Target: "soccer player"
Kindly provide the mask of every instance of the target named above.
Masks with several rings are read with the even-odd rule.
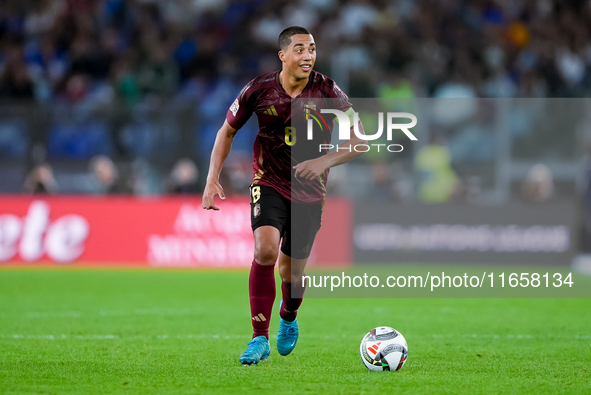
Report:
[[[253,179],[250,187],[251,221],[255,241],[254,255],[249,278],[249,292],[252,323],[254,331],[252,340],[240,358],[242,364],[257,364],[270,356],[269,326],[273,305],[276,295],[274,265],[278,261],[282,292],[277,349],[281,355],[288,355],[294,348],[298,339],[297,311],[301,304],[303,294],[302,277],[316,234],[320,227],[325,194],[326,180],[329,168],[346,162],[361,154],[350,148],[353,144],[365,142],[352,133],[353,137],[339,146],[339,150],[328,153],[317,149],[311,158],[307,150],[297,151],[298,145],[303,146],[307,143],[305,130],[297,136],[297,130],[292,124],[292,104],[297,99],[328,102],[331,107],[344,112],[353,120],[353,111],[348,98],[332,80],[312,70],[316,59],[316,46],[313,36],[303,27],[289,27],[280,34],[278,41],[280,49],[278,54],[282,64],[282,70],[264,74],[250,81],[241,91],[227,113],[226,120],[217,134],[210,160],[210,165],[202,201],[203,209],[219,210],[214,201],[215,196],[226,199],[218,178],[225,160],[230,151],[234,136],[254,112],[258,116],[259,130],[254,144],[253,159]],[[321,142],[330,143],[331,124],[327,134]],[[359,122],[359,131],[364,134],[362,126]]]

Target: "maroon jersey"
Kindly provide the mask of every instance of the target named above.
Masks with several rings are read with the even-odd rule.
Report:
[[[324,115],[327,121],[321,133],[315,133],[313,141],[307,140],[304,105],[318,111],[322,108],[330,108],[345,111],[352,106],[347,97],[332,79],[312,70],[307,85],[295,99],[288,95],[279,82],[279,70],[261,75],[248,83],[241,91],[227,113],[227,122],[235,129],[241,128],[254,112],[258,116],[259,130],[255,140],[253,154],[253,183],[270,186],[287,198],[297,203],[323,203],[326,193],[326,184],[328,169],[319,180],[306,180],[295,176],[293,166],[303,161],[326,154],[326,150],[320,151],[318,147],[320,143],[330,144],[333,124],[331,116]]]

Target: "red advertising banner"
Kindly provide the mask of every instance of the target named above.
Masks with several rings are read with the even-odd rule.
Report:
[[[22,265],[43,264],[150,266],[157,267],[226,267],[230,268],[249,267],[252,261],[254,245],[250,222],[250,206],[247,197],[233,197],[219,203],[220,212],[202,210],[200,196],[140,198],[136,197],[77,197],[71,196],[31,197],[11,196],[0,198],[0,264]],[[322,226],[310,259],[310,264],[321,266],[349,265],[352,258],[352,209],[349,201],[342,199],[329,199],[325,207]]]

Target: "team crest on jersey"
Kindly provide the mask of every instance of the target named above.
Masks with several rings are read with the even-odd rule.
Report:
[[[314,119],[316,123],[317,123],[321,130],[324,130],[323,125],[325,126],[328,131],[328,127],[326,121],[322,115],[317,111],[316,110],[316,105],[311,101],[304,105],[304,115],[306,120],[313,119]]]
[[[261,212],[260,205],[259,203],[256,203],[253,209],[253,217],[256,218],[260,215]]]
[[[236,116],[236,114],[239,109],[239,106],[238,99],[237,97],[231,106],[230,109],[231,113],[232,111],[233,116]]]

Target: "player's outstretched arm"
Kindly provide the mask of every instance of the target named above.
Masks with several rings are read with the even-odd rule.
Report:
[[[210,160],[210,164],[205,188],[202,199],[202,207],[208,210],[212,209],[216,211],[220,209],[215,205],[214,199],[217,194],[223,201],[225,197],[223,189],[219,182],[219,177],[224,163],[230,151],[237,130],[230,126],[226,120],[218,132],[216,138]]]
[[[364,152],[358,152],[352,149],[348,150],[346,147],[352,146],[353,147],[358,144],[365,144],[365,140],[360,139],[353,131],[351,127],[351,133],[352,137],[347,141],[343,143],[339,146],[339,150],[329,153],[318,158],[302,162],[295,166],[295,176],[309,180],[313,180],[320,177],[328,168],[343,164],[361,155]],[[359,120],[359,129],[360,133],[365,134],[362,123]]]

